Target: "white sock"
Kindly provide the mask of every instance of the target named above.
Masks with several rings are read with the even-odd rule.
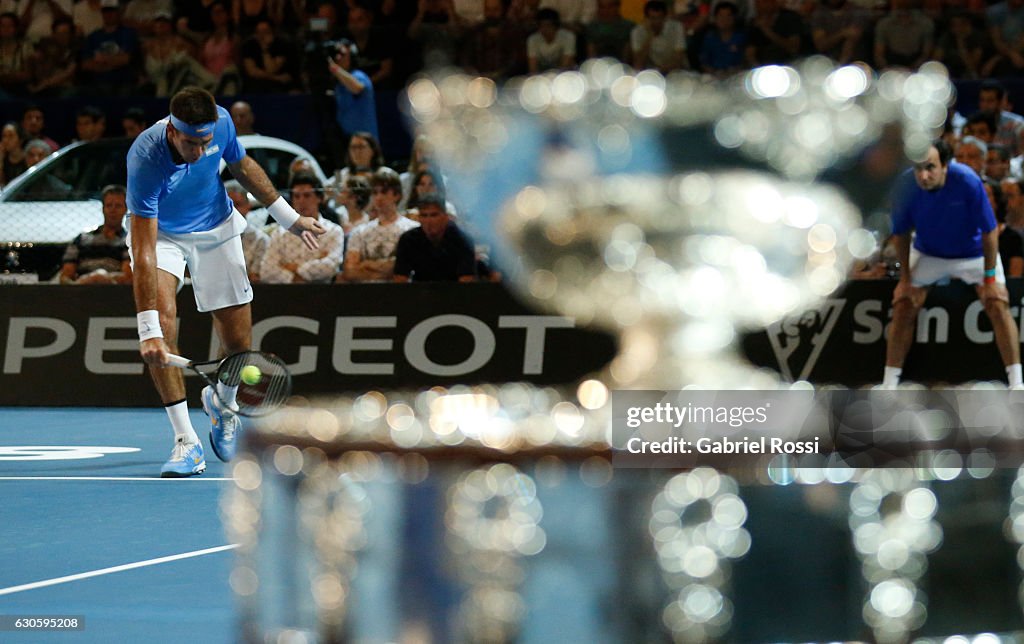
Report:
[[[1010,387],[1019,386],[1024,384],[1024,377],[1022,377],[1022,367],[1021,363],[1016,363],[1006,367],[1006,371],[1008,379],[1008,384]]]
[[[900,381],[900,377],[902,372],[902,368],[898,367],[885,366],[884,371],[883,386],[894,387],[898,385]]]
[[[218,382],[217,387],[217,394],[223,406],[229,411],[233,410],[237,408],[236,397],[238,386],[229,386],[222,382]]]
[[[170,420],[175,436],[176,440],[180,439],[187,443],[198,443],[199,439],[191,423],[188,411],[187,401],[183,400],[164,407]]]

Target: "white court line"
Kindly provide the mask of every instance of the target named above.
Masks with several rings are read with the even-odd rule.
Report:
[[[0,589],[0,596],[38,588],[56,585],[108,574],[195,557],[221,552],[239,547],[239,544],[229,544],[221,546],[194,551],[137,562],[51,579]]]
[[[235,479],[228,477],[195,477],[173,478],[147,477],[118,477],[64,476],[0,476],[0,480],[23,481],[35,480],[52,481],[78,480],[83,481],[232,481]]]

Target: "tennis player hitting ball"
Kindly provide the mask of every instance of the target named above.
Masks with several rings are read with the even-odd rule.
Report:
[[[129,244],[142,359],[146,362],[174,430],[175,442],[170,458],[161,469],[161,477],[188,477],[205,471],[203,447],[189,419],[182,371],[168,366],[168,353],[177,353],[176,294],[183,284],[185,267],[189,267],[198,311],[212,313],[222,346],[228,354],[249,350],[251,339],[251,289],[239,239],[247,223],[234,208],[219,178],[219,162],[223,157],[235,178],[265,206],[281,227],[299,236],[312,251],[318,247],[317,237],[326,231],[314,218],[302,217],[277,193],[263,169],[248,155],[238,140],[230,115],[207,91],[189,86],[170,99],[170,116],[155,123],[136,139],[128,154],[128,207],[131,217]],[[229,461],[234,455],[241,421],[232,412],[238,382],[219,384],[216,397],[209,386],[202,391],[203,409],[211,417],[210,445],[220,460]]]

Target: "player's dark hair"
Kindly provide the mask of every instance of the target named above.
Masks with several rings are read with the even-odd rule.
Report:
[[[304,185],[311,186],[316,193],[323,199],[323,184],[314,174],[305,172],[299,172],[294,175],[289,183],[289,189],[292,190],[299,185]]]
[[[937,139],[932,142],[932,146],[936,148],[939,156],[940,164],[943,166],[947,166],[953,155],[952,149],[948,143],[941,139]]]
[[[109,184],[102,189],[100,196],[102,202],[108,194],[119,194],[125,197],[126,193],[126,187],[122,185],[118,184]]]
[[[207,90],[194,86],[188,86],[173,96],[170,103],[170,111],[172,115],[190,125],[196,125],[218,120],[217,106],[214,98]]]
[[[979,93],[986,91],[995,91],[998,99],[1001,100],[1006,96],[1006,90],[1002,83],[994,79],[984,79],[980,85],[979,89]]]
[[[365,209],[369,203],[372,193],[372,188],[369,181],[365,177],[359,176],[349,176],[345,182],[345,188],[351,192],[356,201],[357,206],[361,209]]]

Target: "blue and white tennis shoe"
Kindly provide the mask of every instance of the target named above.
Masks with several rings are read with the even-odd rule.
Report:
[[[237,415],[229,411],[222,409],[214,394],[212,387],[208,386],[203,388],[201,398],[204,411],[210,418],[211,422],[210,442],[212,450],[221,461],[228,462],[232,460],[236,454],[237,444],[236,439],[241,430],[241,423]]]
[[[187,443],[180,437],[176,441],[170,459],[161,467],[161,478],[182,478],[201,474],[207,469],[201,444],[197,443]]]

